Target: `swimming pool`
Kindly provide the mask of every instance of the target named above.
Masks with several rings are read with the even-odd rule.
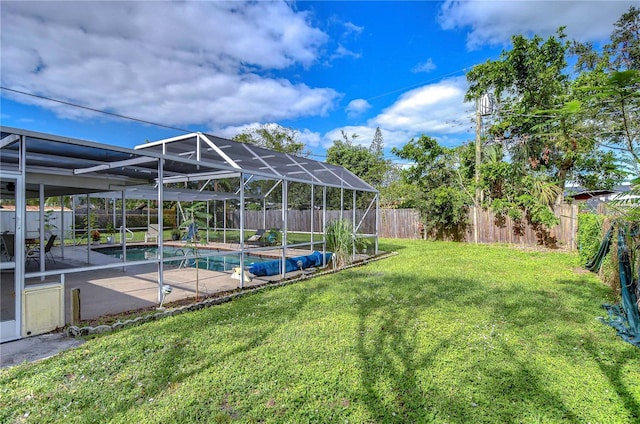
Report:
[[[240,256],[238,253],[209,257],[203,257],[197,258],[198,268],[216,271],[229,271],[238,266],[240,262]],[[186,255],[191,255],[190,249],[170,246],[163,246],[163,256],[165,260],[172,257],[179,258],[174,261],[165,261],[165,267],[171,267],[188,266],[195,267],[196,259],[182,259]],[[130,246],[126,250],[127,261],[136,261],[157,259],[157,246]],[[95,249],[96,252],[120,259],[123,259],[123,251],[121,246],[114,246],[105,248]],[[260,257],[255,255],[245,254],[245,266],[249,266],[255,263],[268,261],[273,259]],[[209,249],[198,249],[198,255],[205,256],[217,251]]]

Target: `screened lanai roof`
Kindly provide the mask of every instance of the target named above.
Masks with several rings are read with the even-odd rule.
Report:
[[[345,189],[361,191],[376,192],[374,188],[347,170],[342,167],[325,163],[304,157],[278,152],[252,145],[201,133],[194,133],[137,146],[136,150],[149,151],[198,160],[198,162],[217,165],[237,172],[241,171],[250,174],[276,180],[282,179]],[[227,178],[221,174],[220,178]]]
[[[24,164],[29,176],[25,182],[27,197],[37,197],[40,183],[45,184],[45,197],[94,192],[120,192],[125,191],[135,197],[154,197],[153,185],[157,183],[159,175],[158,160],[163,159],[163,179],[165,183],[182,181],[238,177],[242,173],[275,180],[282,179],[345,189],[375,192],[375,189],[344,168],[301,157],[278,152],[201,133],[195,133],[142,145],[133,149],[7,127],[0,126],[0,162],[3,170],[18,172],[21,154],[19,139],[24,138]],[[204,193],[188,192],[184,189],[175,191],[165,188],[165,200],[176,200],[196,197],[226,199],[237,198],[237,193]]]
[[[158,159],[164,159],[163,170],[163,177],[182,177],[208,173],[214,175],[220,172],[219,166],[199,162],[187,158],[166,156],[150,151],[142,151],[71,138],[0,126],[0,161],[3,171],[19,171],[21,153],[19,139],[24,136],[24,165],[28,175],[26,182],[27,197],[36,197],[38,193],[38,183],[45,183],[45,197],[91,192],[116,190],[121,192],[124,188],[156,184],[158,177]]]

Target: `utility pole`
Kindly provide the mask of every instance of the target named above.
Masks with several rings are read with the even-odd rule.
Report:
[[[481,163],[482,141],[482,116],[493,114],[493,98],[491,94],[485,93],[476,100],[476,123],[475,146],[475,182],[476,186],[474,202],[474,241],[477,245],[479,241],[478,226],[478,220],[479,209],[482,198],[482,192],[480,188],[480,171]]]
[[[478,217],[481,192],[479,183],[480,179],[481,153],[481,149],[482,145],[481,140],[481,128],[482,124],[481,105],[481,98],[476,99],[476,123],[475,146],[475,186],[476,184],[474,203],[474,241],[477,245],[479,241],[478,226]]]

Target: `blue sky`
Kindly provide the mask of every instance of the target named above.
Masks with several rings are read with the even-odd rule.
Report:
[[[368,146],[377,127],[381,128],[387,151],[425,133],[446,145],[458,145],[473,137],[473,106],[462,101],[467,86],[464,75],[473,65],[497,58],[514,34],[548,36],[564,25],[569,38],[598,43],[607,42],[615,21],[637,1],[423,1],[401,2],[363,1],[341,2],[158,2],[152,1],[118,2],[1,1],[0,5],[1,33],[0,79],[2,87],[160,124],[172,129],[119,118],[0,89],[0,117],[3,125],[129,147],[183,133],[180,129],[205,132],[229,138],[249,127],[275,123],[295,129],[310,151],[320,160],[341,131],[359,135],[357,141]]]

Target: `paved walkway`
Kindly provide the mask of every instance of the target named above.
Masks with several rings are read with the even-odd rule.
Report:
[[[24,362],[32,362],[48,358],[55,355],[64,350],[82,345],[85,341],[81,339],[68,338],[61,333],[54,333],[30,337],[6,343],[0,344],[0,368],[4,368],[18,365]]]

